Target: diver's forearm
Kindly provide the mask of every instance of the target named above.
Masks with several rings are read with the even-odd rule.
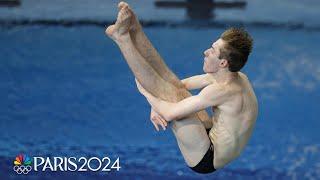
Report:
[[[146,98],[149,103],[155,111],[159,114],[165,119],[168,121],[172,120],[173,116],[172,117],[172,113],[170,109],[172,109],[172,107],[171,103],[163,101],[149,94],[144,96],[146,97]]]

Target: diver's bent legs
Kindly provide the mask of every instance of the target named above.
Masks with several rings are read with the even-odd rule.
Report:
[[[162,79],[159,75],[145,60],[139,53],[135,47],[129,35],[121,40],[117,42],[130,68],[141,85],[148,91],[155,96],[168,101],[175,102],[179,101],[185,98],[183,92],[187,91],[186,89],[178,88],[170,83]],[[171,126],[174,133],[181,152],[188,166],[193,167],[197,165],[206,153],[210,146],[210,141],[204,126],[196,114],[193,114],[186,118],[178,121],[172,121]]]
[[[171,70],[167,66],[159,54],[148,39],[144,32],[143,33],[142,27],[137,18],[126,2],[120,2],[118,6],[119,8],[119,13],[117,21],[114,26],[118,26],[118,29],[126,29],[130,32],[131,39],[135,47],[139,53],[149,65],[153,68],[163,80],[177,87],[180,91],[179,93],[185,98],[191,96],[191,93],[185,88],[183,84]],[[207,129],[212,128],[212,121],[205,110],[197,112],[197,115]],[[165,94],[158,96],[156,92],[150,91],[156,93],[152,95],[162,98]],[[126,18],[131,22],[125,23]],[[128,14],[127,17],[125,18],[122,17],[126,16],[123,14]],[[111,30],[112,25],[107,29]],[[110,31],[106,33],[110,36]],[[165,98],[164,100],[171,100],[169,97],[169,99]],[[125,26],[127,28],[121,28]],[[162,89],[160,92],[164,92]],[[166,89],[169,90],[171,89]],[[154,90],[157,91],[159,90]]]
[[[162,79],[162,78],[141,55],[135,47],[131,39],[128,29],[130,14],[125,10],[119,12],[118,18],[116,24],[108,27],[106,31],[107,35],[117,43],[135,77],[145,89],[155,96],[167,101],[176,102],[184,99],[183,93],[188,91],[186,89],[178,88],[172,84]],[[182,120],[172,122],[172,129],[175,135],[182,154],[187,164],[191,167],[193,167],[199,163],[209,148],[210,144],[209,138],[203,125],[195,114],[194,114]]]

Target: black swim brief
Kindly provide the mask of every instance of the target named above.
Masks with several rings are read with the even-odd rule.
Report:
[[[213,145],[212,142],[208,150],[200,162],[194,167],[190,167],[193,171],[204,174],[214,172],[216,170],[213,165],[214,152],[213,151]],[[206,131],[209,133],[210,129]]]

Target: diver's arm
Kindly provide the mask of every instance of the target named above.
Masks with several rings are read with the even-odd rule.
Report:
[[[200,75],[196,75],[188,78],[186,78],[180,81],[185,85],[186,89],[190,90],[199,89],[204,87],[210,84],[210,82],[207,77],[208,77],[208,74],[204,74]]]
[[[222,92],[221,89],[213,85],[210,85],[204,88],[199,94],[195,96],[191,96],[176,103],[164,101],[154,96],[148,92],[137,82],[137,86],[139,90],[147,99],[150,104],[154,110],[162,116],[165,120],[169,121],[174,120],[178,120],[187,116],[191,114],[199,111],[211,106],[215,106],[221,103],[225,100],[226,94],[228,92]]]

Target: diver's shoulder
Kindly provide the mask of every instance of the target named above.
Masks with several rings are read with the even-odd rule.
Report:
[[[238,75],[241,77],[246,79],[249,80],[248,76],[244,73],[239,71],[238,70]]]

